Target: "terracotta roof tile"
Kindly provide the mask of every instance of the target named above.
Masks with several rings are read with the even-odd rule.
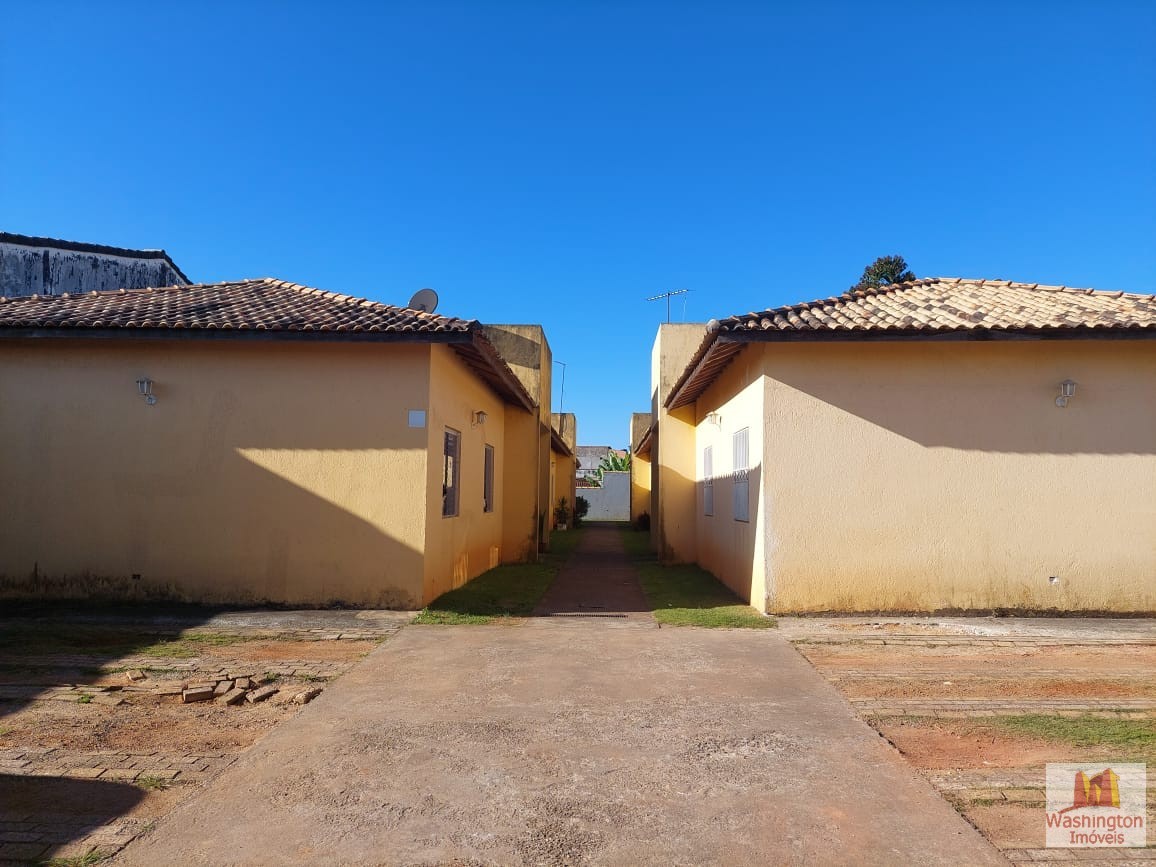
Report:
[[[957,278],[928,278],[876,289],[854,291],[846,295],[729,317],[720,322],[721,332],[782,331],[957,331],[982,328],[992,330],[1109,329],[1156,329],[1156,296],[992,280],[969,280]]]
[[[270,278],[230,282],[104,292],[0,298],[0,329],[128,329],[221,330],[291,332],[386,333],[439,333],[471,331],[474,321],[446,317],[321,290]]]
[[[848,339],[890,339],[962,336],[988,337],[1002,332],[1053,337],[1117,336],[1156,337],[1156,296],[1115,291],[1111,292],[999,280],[976,280],[956,278],[925,278],[876,289],[856,290],[845,295],[734,316],[709,324],[707,335],[663,404],[671,409],[693,403],[749,341]]]

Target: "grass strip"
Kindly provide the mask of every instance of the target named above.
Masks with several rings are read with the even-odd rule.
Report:
[[[990,718],[990,724],[1006,732],[1050,741],[1067,743],[1081,748],[1104,747],[1151,759],[1156,758],[1156,721],[1149,719],[1127,719],[1086,716],[1063,717],[1044,714],[1025,714]]]
[[[453,625],[484,624],[506,618],[528,616],[538,604],[556,574],[569,559],[581,538],[583,529],[552,532],[550,540],[550,551],[542,554],[538,562],[499,566],[486,572],[463,585],[440,596],[419,614],[414,622],[420,624]]]
[[[709,572],[696,565],[688,564],[663,566],[651,549],[649,534],[627,527],[622,530],[622,538],[628,554],[639,573],[642,585],[656,620],[663,625],[711,628],[774,628],[777,624],[774,618],[765,616],[743,601]]]

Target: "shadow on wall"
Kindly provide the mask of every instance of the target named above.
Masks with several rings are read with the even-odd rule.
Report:
[[[768,369],[772,380],[767,409],[772,412],[779,383],[924,446],[1002,453],[1083,454],[1156,454],[1156,385],[1150,341],[1112,341],[1108,346],[1041,344],[1006,343],[845,346],[791,346],[784,355],[769,354]],[[1076,393],[1065,409],[1055,406],[1061,380],[1078,379]]]
[[[27,420],[0,456],[0,482],[16,519],[0,523],[0,545],[7,574],[0,576],[0,596],[161,598],[245,604],[269,600],[302,606],[340,602],[366,607],[420,608],[423,576],[423,552],[389,534],[390,523],[408,511],[397,507],[426,492],[403,489],[415,474],[403,458],[426,449],[426,430],[399,427],[395,434],[382,433],[388,410],[319,389],[313,412],[288,413],[279,408],[286,394],[295,395],[290,376],[275,380],[279,390],[245,396],[226,389],[165,393],[158,387],[159,405],[150,408],[126,389],[114,392],[117,403],[110,404],[103,370],[81,401],[71,405],[45,398],[28,407]],[[81,414],[90,419],[84,438],[70,433]],[[382,460],[383,448],[392,449],[399,463]],[[377,525],[349,509],[362,509]]]
[[[722,582],[744,601],[762,609],[764,588],[755,586],[755,562],[757,542],[761,533],[765,534],[762,518],[762,469],[760,464],[749,468],[746,474],[748,517],[747,521],[739,520],[736,499],[736,476],[732,473],[716,477],[709,487],[713,492],[713,516],[705,515],[708,486],[704,479],[692,484],[696,488],[695,504],[698,533],[698,563]]]
[[[123,475],[109,481],[114,490],[105,502],[78,502],[55,509],[52,520],[39,522],[36,535],[7,548],[29,552],[26,574],[0,577],[0,596],[12,598],[75,598],[165,600],[236,604],[282,603],[307,606],[345,604],[361,607],[413,609],[419,607],[423,573],[423,553],[391,537],[367,521],[233,452],[207,475],[196,469],[187,473]],[[55,531],[68,527],[70,552],[108,552],[86,556],[87,571],[54,567]],[[196,501],[195,491],[206,484],[204,475],[228,477],[228,492],[212,500]],[[107,564],[112,561],[128,564],[120,575]]]

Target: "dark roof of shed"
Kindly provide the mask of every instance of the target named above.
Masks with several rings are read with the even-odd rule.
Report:
[[[164,249],[132,249],[91,243],[24,235],[15,233],[0,232],[0,243],[9,243],[21,246],[50,248],[78,252],[142,259],[163,259],[181,279],[189,283],[189,279],[173,261]]]

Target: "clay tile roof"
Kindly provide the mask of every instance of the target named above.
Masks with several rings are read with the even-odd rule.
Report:
[[[272,337],[332,340],[412,341],[445,343],[502,398],[529,410],[537,405],[475,321],[442,316],[321,290],[270,278],[220,283],[42,296],[0,297],[0,338],[39,337],[129,336],[196,335],[207,337]]]
[[[974,330],[1121,329],[1156,329],[1156,296],[992,280],[971,280],[956,278],[927,278],[875,289],[857,290],[841,296],[733,316],[720,321],[720,332],[780,331],[828,331],[901,332]]]
[[[692,404],[749,341],[802,340],[934,339],[944,337],[996,337],[1002,333],[1056,338],[1128,336],[1156,338],[1156,295],[1102,291],[999,280],[948,278],[925,278],[879,288],[851,291],[845,295],[738,315],[712,322],[703,342],[664,402],[669,409]]]
[[[270,278],[230,282],[91,293],[0,298],[0,329],[42,329],[63,330],[110,329],[227,330],[273,332],[316,332],[400,334],[469,332],[476,323],[310,288]]]

